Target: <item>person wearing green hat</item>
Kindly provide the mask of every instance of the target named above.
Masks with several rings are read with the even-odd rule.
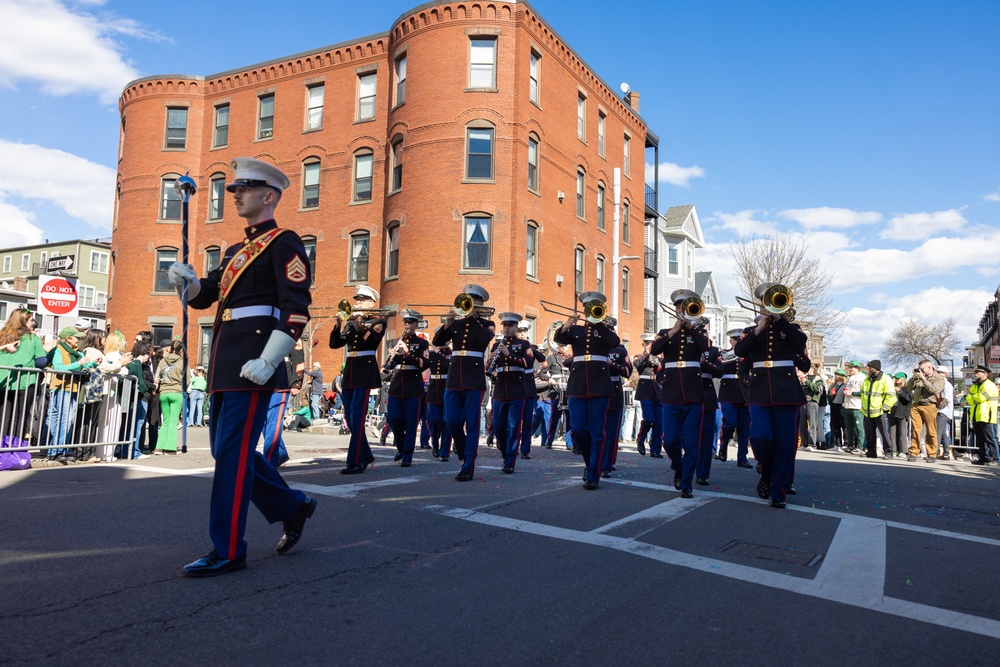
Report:
[[[59,331],[59,342],[48,354],[50,367],[57,372],[52,375],[49,385],[49,399],[47,417],[47,426],[49,431],[48,446],[48,459],[64,464],[76,461],[75,453],[63,445],[71,441],[77,408],[77,398],[80,388],[79,377],[71,373],[95,367],[97,362],[84,361],[84,355],[78,348],[84,334],[73,327],[65,327]]]
[[[907,386],[907,375],[902,372],[898,372],[893,375],[896,395],[896,404],[892,407],[888,417],[889,429],[889,440],[895,451],[894,454],[897,458],[905,455],[909,448],[909,439],[910,413],[912,402],[912,392]],[[887,446],[886,451],[890,451]]]
[[[30,428],[31,407],[34,403],[41,373],[37,370],[48,365],[47,354],[41,339],[35,332],[36,322],[34,314],[26,308],[18,308],[13,310],[0,331],[0,367],[7,367],[0,370],[0,388],[3,394],[2,416],[0,421],[4,426],[3,437],[15,447],[22,446],[22,440]]]
[[[844,402],[842,408],[845,430],[845,446],[848,452],[854,453],[862,447],[863,441],[863,416],[861,410],[861,387],[865,378],[860,373],[861,363],[852,359],[847,366],[847,375],[844,392]]]
[[[846,388],[846,372],[839,368],[834,370],[834,381],[828,390],[828,400],[830,416],[830,441],[829,452],[840,452],[844,444],[845,429],[843,412],[844,392]]]

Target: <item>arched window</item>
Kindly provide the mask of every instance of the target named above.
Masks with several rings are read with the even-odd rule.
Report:
[[[400,134],[393,138],[391,145],[391,165],[392,169],[391,186],[390,191],[393,192],[400,190],[402,186],[402,177],[403,171],[402,152],[403,138]]]
[[[605,293],[605,269],[606,261],[604,255],[598,255],[596,261],[596,287],[597,291],[603,294]]]
[[[358,202],[368,202],[372,200],[373,154],[369,149],[355,154],[354,186],[353,191],[353,201]]]
[[[173,293],[174,289],[170,283],[168,277],[168,271],[171,264],[178,261],[178,252],[176,248],[166,247],[156,249],[155,256],[154,279],[154,292]]]
[[[391,278],[398,277],[399,267],[399,243],[400,225],[398,221],[392,221],[387,228],[386,241],[386,278]]]
[[[575,247],[575,291],[578,295],[584,291],[584,273],[585,249],[581,244]]]
[[[350,257],[349,278],[350,282],[368,282],[369,255],[369,244],[370,236],[368,232],[360,231],[351,234],[350,239]]]
[[[305,248],[307,258],[310,264],[310,273],[313,283],[316,281],[316,237],[312,236],[302,236],[301,239]]]
[[[182,206],[181,197],[174,191],[174,186],[179,176],[175,174],[169,174],[161,177],[160,199],[159,220],[164,221],[181,219]]]
[[[527,225],[526,246],[526,276],[533,278],[538,278],[538,225],[533,221],[528,221]]]
[[[221,260],[221,248],[218,246],[210,246],[205,249],[205,272],[206,274],[214,270],[220,266]]]
[[[599,180],[597,190],[597,228],[600,230],[605,230],[605,207],[606,191],[605,184]]]
[[[584,169],[580,167],[577,173],[576,196],[576,216],[582,219],[585,219],[585,197],[586,177]]]
[[[528,189],[535,192],[539,191],[539,139],[534,133],[530,133],[528,140]]]
[[[215,221],[223,219],[224,215],[224,205],[226,193],[226,176],[222,173],[215,173],[210,178],[209,201],[209,220]]]
[[[494,176],[493,164],[494,160],[495,127],[487,121],[479,120],[471,123],[467,126],[466,157],[466,178],[472,180],[492,180]]]
[[[310,157],[303,162],[302,195],[302,200],[301,204],[302,208],[318,208],[320,201],[320,181],[321,163],[318,157]]]
[[[628,312],[630,309],[630,270],[627,268],[623,268],[622,272],[621,299],[621,307],[623,311]]]
[[[491,270],[491,248],[492,218],[484,214],[467,214],[464,219],[464,236],[463,269],[468,270]]]
[[[628,199],[624,199],[622,205],[622,242],[626,244],[630,244],[630,203]]]

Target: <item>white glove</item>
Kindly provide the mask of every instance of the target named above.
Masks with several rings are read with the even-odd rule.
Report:
[[[182,297],[184,284],[188,283],[188,298],[191,299],[197,296],[200,292],[201,287],[195,271],[192,265],[188,264],[186,265],[179,262],[173,262],[168,269],[168,280],[176,289],[179,297]]]
[[[261,386],[270,379],[279,363],[281,363],[295,346],[295,340],[280,330],[274,330],[259,358],[246,362],[241,369],[240,376],[245,378]]]

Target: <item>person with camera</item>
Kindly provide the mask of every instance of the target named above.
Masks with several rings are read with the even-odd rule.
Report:
[[[926,462],[934,463],[937,455],[937,423],[938,401],[944,387],[944,378],[936,372],[931,360],[924,359],[919,362],[907,386],[913,394],[913,400],[911,408],[911,441],[908,461],[913,462],[917,461],[921,451],[921,443],[923,428],[927,429],[926,452]]]

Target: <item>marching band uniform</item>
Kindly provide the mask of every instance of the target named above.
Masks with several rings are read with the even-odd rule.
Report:
[[[424,393],[423,371],[429,357],[428,342],[411,331],[403,334],[400,340],[406,347],[406,351],[394,354],[386,364],[386,369],[395,369],[388,387],[387,421],[392,432],[397,453],[393,460],[402,460],[401,467],[409,467],[412,463],[412,459],[415,449],[421,399]],[[414,328],[421,318],[420,312],[404,309],[401,313],[403,322]]]
[[[440,347],[450,342],[453,348],[444,398],[445,404],[444,413],[446,423],[451,432],[456,452],[463,461],[462,469],[456,477],[456,481],[471,481],[479,444],[481,404],[486,385],[485,369],[483,356],[493,339],[495,326],[492,321],[478,316],[473,310],[468,316],[452,320],[437,329],[431,344]],[[465,285],[464,292],[472,296],[475,305],[480,305],[488,300],[489,296],[485,289],[477,285]]]
[[[450,361],[450,348],[446,346],[430,351],[428,359],[429,376],[426,391],[426,399],[429,429],[432,437],[432,452],[434,456],[445,462],[449,460],[451,441],[451,434],[444,421],[444,395]]]
[[[368,442],[365,430],[365,420],[368,408],[370,390],[381,388],[381,378],[376,353],[385,334],[386,319],[367,314],[362,314],[350,317],[343,325],[338,317],[335,321],[329,339],[329,344],[332,349],[347,347],[344,357],[344,368],[342,374],[342,397],[344,418],[350,431],[350,436],[346,467],[341,470],[341,474],[361,474],[375,460]],[[376,302],[379,296],[377,291],[367,286],[358,286],[354,300]]]
[[[304,362],[304,354],[300,339],[294,348],[284,360],[285,369],[289,380],[289,388],[275,391],[272,395],[269,404],[263,432],[263,445],[264,455],[270,464],[277,468],[281,466],[290,459],[282,437],[284,427],[283,419],[291,398],[298,396],[302,383],[302,373]]]
[[[741,468],[752,468],[747,459],[750,436],[750,413],[746,403],[749,383],[750,361],[738,356],[730,349],[721,356],[723,370],[718,395],[723,417],[723,425],[719,446],[719,460],[726,461],[728,457],[728,444],[735,432],[737,439],[737,466]],[[742,334],[743,329],[734,329],[727,332],[732,347]]]
[[[169,280],[181,293],[186,282],[190,307],[203,310],[218,302],[212,345],[212,361],[207,382],[211,397],[210,443],[215,463],[210,512],[210,533],[214,548],[210,554],[184,567],[184,575],[195,577],[213,576],[246,568],[247,543],[244,538],[248,505],[252,501],[270,524],[282,520],[285,531],[276,549],[283,554],[298,542],[307,519],[312,516],[317,501],[288,486],[275,468],[256,450],[272,393],[289,385],[283,362],[309,321],[311,269],[302,241],[293,231],[278,228],[275,220],[264,217],[272,213],[278,198],[267,199],[288,186],[288,178],[275,167],[251,158],[233,159],[234,182],[227,186],[248,222],[243,242],[227,248],[219,267],[200,280],[191,266],[175,262],[168,270]]]
[[[518,454],[526,391],[524,372],[534,361],[528,342],[516,336],[516,325],[522,318],[518,314],[506,312],[499,316],[505,331],[502,340],[495,342],[490,351],[492,359],[491,368],[495,369],[492,399],[493,424],[497,446],[505,462],[502,471],[506,474],[513,473]],[[507,354],[498,352],[500,345],[506,346]]]
[[[702,354],[709,349],[710,343],[707,337],[699,331],[683,324],[676,332],[666,329],[661,330],[650,348],[650,353],[661,355],[663,380],[661,388],[663,408],[662,426],[664,434],[664,448],[671,459],[671,467],[674,472],[674,486],[682,492],[682,497],[692,497],[692,483],[694,478],[704,413],[704,385],[702,381],[700,368]],[[697,295],[689,290],[677,290],[670,296],[674,305],[679,306],[685,299]]]
[[[549,421],[548,432],[545,442],[546,448],[551,449],[557,433],[560,421],[565,419],[564,428],[565,447],[568,451],[573,449],[572,441],[568,418],[565,391],[568,380],[568,366],[559,351],[555,350],[552,354],[547,357],[548,375],[554,386],[553,397],[550,393],[551,407],[551,416]]]
[[[751,421],[751,438],[762,472],[756,491],[761,498],[770,498],[772,507],[785,508],[786,489],[793,481],[799,406],[806,404],[805,395],[795,369],[795,357],[804,353],[807,337],[799,326],[780,317],[761,315],[756,327],[748,328],[734,347],[735,354],[746,357],[753,363],[748,398]],[[755,289],[755,297],[762,298],[770,283],[764,283]]]
[[[522,420],[520,428],[520,453],[522,458],[530,459],[530,451],[536,410],[540,403],[536,386],[537,370],[541,369],[541,363],[545,361],[545,356],[536,346],[529,343],[528,352],[529,362],[524,372],[525,398],[524,402]],[[527,322],[522,320],[518,326],[518,333],[526,337],[522,339],[527,342],[526,336],[531,327]],[[546,436],[547,432],[543,425],[542,434]]]
[[[590,490],[598,489],[606,438],[608,405],[613,391],[607,356],[609,351],[621,343],[619,336],[604,324],[590,318],[583,325],[571,325],[571,319],[557,331],[553,338],[556,343],[571,346],[573,353],[571,370],[566,390],[573,442],[583,456],[586,467],[584,488]],[[607,302],[604,295],[596,292],[584,292],[579,298],[584,305],[591,301]]]
[[[655,376],[659,368],[659,359],[647,351],[634,359],[634,367],[639,376],[639,381],[635,393],[634,400],[639,401],[642,415],[639,432],[636,438],[637,451],[642,455],[646,454],[645,441],[648,434],[650,438],[650,454],[657,458],[661,456],[662,440],[662,411],[660,404],[659,387],[655,381]],[[643,334],[642,339],[644,343],[651,343],[656,337],[652,334]]]
[[[713,446],[717,439],[716,422],[715,417],[719,408],[719,402],[714,382],[714,378],[721,378],[723,372],[721,360],[721,352],[717,347],[712,346],[702,355],[701,364],[701,375],[705,394],[704,411],[705,417],[702,423],[701,439],[696,470],[696,483],[700,485],[708,485],[713,454]]]
[[[622,413],[624,408],[624,395],[623,378],[627,379],[632,373],[632,365],[626,348],[621,344],[608,351],[608,364],[612,382],[613,393],[609,403],[608,418],[606,436],[610,441],[606,446],[602,466],[602,477],[610,477],[610,473],[614,470],[617,457],[620,435]],[[605,320],[605,324],[613,330],[617,323],[616,318],[608,316]]]

